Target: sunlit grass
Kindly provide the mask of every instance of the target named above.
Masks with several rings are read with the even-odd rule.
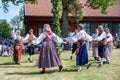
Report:
[[[87,68],[83,66],[81,72],[77,72],[76,63],[75,64],[76,58],[75,54],[73,60],[69,60],[70,55],[70,51],[66,51],[61,54],[61,60],[64,67],[62,72],[59,72],[58,68],[48,68],[46,74],[40,74],[40,69],[35,66],[35,64],[38,58],[38,54],[35,54],[33,57],[34,62],[32,63],[27,62],[28,56],[27,54],[22,56],[21,63],[21,65],[14,65],[14,63],[12,61],[12,57],[0,57],[0,80],[120,80],[120,49],[114,49],[112,57],[111,62],[109,65],[107,64],[100,68],[97,68],[98,64],[98,62],[93,60],[92,56],[92,52],[90,50],[89,53],[89,59],[92,65],[89,69],[85,69]]]

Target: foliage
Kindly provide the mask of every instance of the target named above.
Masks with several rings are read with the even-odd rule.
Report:
[[[10,2],[15,5],[18,6],[20,6],[18,5],[22,3],[23,5],[24,1],[27,3],[29,2],[30,3],[36,3],[37,1],[38,0],[1,0],[1,2],[0,0],[1,4],[0,8],[1,6],[6,14],[8,11],[9,4]]]
[[[21,33],[21,36],[25,36],[25,27],[21,27],[20,29]]]
[[[13,26],[17,26],[18,30],[19,29],[21,25],[21,21],[20,16],[16,16],[12,18],[10,22],[12,25]]]
[[[86,5],[91,8],[94,9],[101,9],[101,13],[103,14],[107,14],[108,12],[107,8],[111,6],[117,5],[116,4],[116,0],[87,0]]]
[[[82,7],[83,9],[83,4],[79,3],[79,1],[77,0],[68,0],[68,6],[67,10],[68,8],[68,13],[73,15],[71,16],[73,17],[69,17],[69,20],[72,22],[78,23],[79,21],[83,19],[83,14]]]
[[[4,21],[0,22],[0,36],[3,38],[10,38],[11,36],[11,31],[10,33],[11,29],[9,23],[8,24],[6,20],[2,20]]]
[[[60,17],[61,19],[60,15],[61,7],[61,0],[51,0],[51,1],[53,5],[52,14],[53,12],[53,24],[52,22],[53,26],[53,32],[59,36],[61,36],[60,22]],[[56,44],[56,49],[57,47],[58,52],[60,52],[60,44]]]

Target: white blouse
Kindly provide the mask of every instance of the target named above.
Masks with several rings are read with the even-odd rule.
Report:
[[[96,38],[97,41],[101,41],[102,39],[106,38],[106,33],[104,32],[102,32],[101,35]]]
[[[16,35],[15,30],[12,30],[11,32],[13,39],[16,39],[18,37],[21,39],[23,39],[23,37],[19,36]]]
[[[89,35],[83,30],[82,30],[79,32],[74,36],[69,37],[65,39],[70,43],[73,43],[79,41],[77,40],[83,39],[88,41],[92,41],[93,38]]]
[[[108,39],[107,37],[107,42],[113,41],[113,37],[111,33],[108,33],[107,35]]]
[[[37,39],[36,37],[35,41],[34,39],[32,43],[35,45],[36,45],[43,41],[43,39],[47,38],[46,37],[46,34],[45,33],[41,33]],[[61,43],[59,44],[64,43],[64,41],[54,33],[53,34],[52,38],[53,37],[52,39],[57,43]]]

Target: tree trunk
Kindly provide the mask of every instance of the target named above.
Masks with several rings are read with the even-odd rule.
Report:
[[[62,14],[62,22],[63,20],[62,25],[62,36],[65,37],[63,38],[68,37],[68,33],[69,29],[68,31],[69,27],[68,29],[69,26],[68,21],[68,17],[67,4],[67,0],[62,0],[63,9]],[[65,49],[68,49],[66,50],[70,49],[69,45],[65,45]]]

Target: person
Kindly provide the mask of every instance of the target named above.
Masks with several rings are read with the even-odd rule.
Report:
[[[41,74],[45,73],[46,72],[46,68],[55,67],[59,67],[60,72],[61,71],[63,67],[57,51],[55,46],[54,42],[59,43],[66,43],[54,33],[52,31],[49,24],[44,24],[43,28],[43,32],[40,34],[38,38],[35,38],[37,39],[33,41],[33,44],[36,45],[42,42],[41,50],[40,51],[38,60],[36,64],[39,68],[42,68]]]
[[[116,47],[117,49],[119,46],[119,38],[117,33],[116,32],[114,39],[114,44]]]
[[[92,44],[92,46],[93,56],[95,60],[99,61],[98,48],[98,42],[97,41],[93,41]],[[93,39],[97,38],[99,33],[97,28],[96,30],[95,28],[95,34],[92,35]]]
[[[102,25],[99,25],[98,28],[99,34],[97,38],[93,39],[93,41],[98,41],[98,53],[101,59],[99,64],[98,67],[101,67],[106,60],[105,57],[106,43],[106,34]]]
[[[13,38],[14,39],[15,39],[14,51],[13,58],[13,59],[15,63],[16,64],[20,65],[20,62],[18,61],[20,61],[23,49],[23,37],[19,34],[21,33],[20,30],[17,30],[15,33],[15,28],[14,26],[11,33]]]
[[[107,28],[105,28],[105,30],[107,37],[106,35],[107,40],[106,38],[107,42],[105,53],[105,57],[107,61],[106,62],[108,65],[110,63],[110,59],[112,54],[113,46],[113,38],[112,34],[111,34],[109,29]]]
[[[79,44],[79,48],[76,50],[78,50],[76,54],[77,56],[76,60],[76,64],[78,68],[78,72],[82,71],[81,70],[81,66],[86,65],[87,66],[87,70],[91,65],[88,60],[88,51],[87,47],[86,40],[92,41],[92,37],[87,34],[84,30],[84,25],[80,23],[80,24],[77,25],[78,33],[74,36],[66,38],[66,41],[70,43],[78,42],[76,43]]]
[[[34,53],[34,44],[33,46],[32,42],[36,37],[33,33],[33,29],[30,29],[29,31],[29,35],[28,33],[24,39],[24,41],[28,42],[27,43],[27,46],[29,54],[29,56],[28,61],[31,62],[32,62],[32,56]]]
[[[71,61],[73,57],[73,55],[75,52],[77,48],[77,42],[76,42],[72,44],[72,50],[70,58]],[[75,28],[74,34],[71,36],[75,36],[78,32],[77,28],[76,30]]]

